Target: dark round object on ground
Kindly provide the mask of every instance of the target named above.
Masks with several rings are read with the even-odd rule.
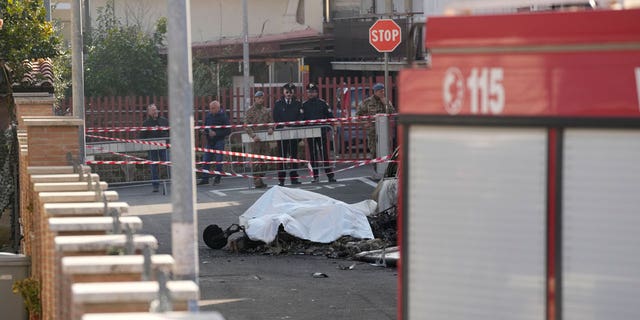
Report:
[[[222,249],[227,243],[227,237],[222,229],[217,225],[213,224],[208,226],[207,226],[203,232],[203,240],[207,246],[213,249]]]

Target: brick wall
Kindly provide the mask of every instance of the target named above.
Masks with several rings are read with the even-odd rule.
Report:
[[[14,99],[16,106],[16,116],[18,123],[18,127],[21,128],[23,124],[23,117],[38,116],[36,117],[50,116],[54,116],[53,107],[55,100],[54,95],[48,95],[43,97],[33,96],[26,96],[23,94],[14,94]]]
[[[67,153],[70,153],[74,159],[78,159],[79,151],[79,130],[82,125],[83,120],[65,117],[57,117],[55,118],[48,118],[36,119],[32,118],[23,120],[27,130],[28,158],[28,162],[30,166],[60,166],[69,165],[67,158]]]
[[[41,117],[49,117],[53,116],[53,110],[54,98],[52,94],[45,97],[37,97],[20,94],[15,94],[14,99],[16,106],[16,116],[18,123],[18,136],[20,147],[19,169],[20,171],[20,194],[21,222],[24,237],[20,246],[24,249],[25,254],[29,256],[37,256],[32,239],[36,234],[32,211],[33,213],[32,194],[31,185],[28,177],[27,168],[29,164],[27,157],[28,147],[26,128],[24,125],[24,118]]]
[[[39,319],[67,319],[73,316],[79,319],[84,313],[99,312],[147,311],[149,303],[144,301],[129,301],[111,302],[131,289],[131,282],[125,282],[123,289],[115,286],[111,295],[105,294],[105,301],[93,301],[89,303],[73,304],[74,295],[70,289],[66,291],[61,288],[75,282],[85,284],[87,280],[81,277],[73,278],[67,283],[61,267],[63,256],[105,256],[110,250],[92,250],[91,237],[97,237],[87,232],[87,223],[78,223],[77,229],[65,231],[68,235],[62,236],[50,227],[50,218],[55,217],[73,217],[102,215],[103,204],[97,196],[85,196],[88,190],[65,191],[72,184],[80,180],[80,175],[73,172],[74,168],[68,164],[67,153],[77,160],[79,153],[79,131],[82,126],[82,120],[69,117],[57,117],[46,114],[39,116],[32,113],[51,113],[51,107],[40,106],[25,108],[23,103],[21,111],[22,116],[19,127],[20,133],[20,188],[21,198],[20,219],[23,235],[22,247],[25,254],[31,257],[31,276],[40,281],[42,314]],[[132,281],[139,277],[140,272],[128,273],[115,276],[110,273],[95,276],[88,282],[101,281],[94,284],[99,287],[106,282]],[[81,241],[78,245],[89,244],[86,249],[75,252],[59,249],[59,239],[75,237]],[[135,235],[136,255],[140,253],[140,245],[158,244],[153,236]],[[112,191],[105,191],[109,201],[108,206],[126,212],[127,205],[116,201],[118,196]],[[53,182],[60,183],[60,190],[50,190],[41,193],[39,183]],[[199,291],[193,282],[184,292],[191,299],[197,299]],[[112,235],[119,240],[110,241],[105,245],[122,248],[124,235]],[[186,299],[173,301],[174,310],[186,310]],[[56,207],[56,214],[52,213],[48,208],[60,204],[67,208]],[[91,180],[98,182],[100,177],[92,173]],[[90,294],[93,283],[89,283],[88,289]],[[70,236],[69,234],[83,234],[80,236]],[[87,266],[88,271],[95,268]]]

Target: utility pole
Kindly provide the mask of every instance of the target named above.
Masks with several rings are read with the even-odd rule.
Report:
[[[191,43],[190,0],[168,0],[168,58],[169,92],[169,118],[171,127],[172,181],[172,254],[176,262],[175,277],[180,280],[191,280],[198,283],[199,263],[197,243],[197,226],[194,165],[195,149],[193,138],[194,129]],[[189,300],[188,305],[188,310],[195,313],[198,309],[197,300]]]
[[[385,3],[385,11],[386,15],[390,18],[392,18],[393,12],[393,0],[386,0]]]
[[[85,131],[84,87],[83,52],[82,16],[82,9],[81,0],[73,0],[72,5],[72,90],[73,116],[82,120],[82,124],[79,129],[79,159],[80,163],[84,164],[85,158]]]
[[[44,4],[43,2],[46,12],[46,19],[47,21],[51,21],[51,5],[50,0],[44,0]]]
[[[249,78],[250,74],[249,53],[248,25],[248,9],[247,0],[242,0],[243,12],[243,97],[242,110],[246,111],[250,102],[249,91]]]
[[[389,57],[388,52],[384,52],[384,78],[385,96],[388,101],[389,97],[389,90],[388,81],[389,73],[388,69]],[[385,9],[386,15],[389,19],[393,19],[393,1],[391,0],[386,0],[386,5]],[[385,105],[385,112],[388,113],[388,105],[389,104]]]
[[[88,0],[83,0],[84,2],[84,14],[83,12],[84,21],[83,19],[84,25],[84,29],[86,33],[87,31],[90,36],[92,31],[91,27],[90,8],[90,1]]]
[[[375,119],[376,131],[378,139],[376,148],[377,154],[372,156],[379,158],[390,154],[389,137],[389,118],[386,116],[382,117],[378,117]],[[385,106],[385,113],[389,114],[389,105],[390,101],[389,74],[388,66],[389,62],[389,52],[385,51],[384,54],[384,88],[386,101]],[[388,165],[389,164],[386,162],[376,164],[377,171],[375,175],[378,179],[384,177],[384,173]],[[394,9],[392,0],[386,0],[386,4],[385,11],[388,18],[392,20]]]

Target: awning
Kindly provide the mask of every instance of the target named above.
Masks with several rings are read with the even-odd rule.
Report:
[[[272,35],[262,35],[249,38],[249,48],[251,56],[264,58],[273,57],[283,58],[284,57],[327,57],[332,55],[333,51],[333,40],[331,36],[323,34],[311,28]],[[232,39],[223,39],[214,42],[196,43],[192,45],[193,55],[198,58],[225,59],[242,58],[243,52],[243,43],[242,38],[236,38]]]
[[[384,71],[384,62],[376,61],[335,61],[331,63],[333,71],[334,70],[366,71]],[[388,66],[388,70],[392,72],[396,72],[402,69],[407,67],[406,62],[389,62]]]

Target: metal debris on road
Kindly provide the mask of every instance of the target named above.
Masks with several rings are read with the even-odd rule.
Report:
[[[354,263],[348,266],[342,265],[343,264],[338,264],[337,268],[340,270],[351,270],[355,269],[356,264]]]

